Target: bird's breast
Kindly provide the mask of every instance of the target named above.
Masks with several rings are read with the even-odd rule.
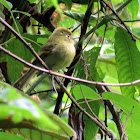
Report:
[[[57,71],[64,68],[69,66],[71,63],[75,55],[75,49],[74,44],[64,43],[64,41],[62,45],[62,43],[56,44],[56,45],[52,50],[50,55],[44,59],[46,63],[49,67],[51,69],[54,71]]]

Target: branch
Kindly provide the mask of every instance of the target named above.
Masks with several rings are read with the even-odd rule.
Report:
[[[113,137],[113,133],[108,130],[106,126],[105,126],[95,118],[88,113],[89,112],[85,112],[87,111],[81,107],[77,102],[70,94],[67,90],[65,86],[64,87],[63,83],[59,83],[60,86],[61,84],[61,88],[62,87],[64,91],[71,100],[80,111],[84,113],[87,117],[93,121],[107,134],[110,138],[115,139]]]
[[[21,11],[21,10],[30,14],[31,16],[32,17],[40,23],[44,25],[43,26],[47,27],[51,32],[55,29],[55,27],[52,22],[52,18],[51,20],[52,15],[55,10],[55,7],[53,6],[49,8],[46,9],[44,13],[40,13],[37,8],[37,7],[42,0],[39,0],[38,3],[30,3],[26,0],[17,0],[19,1],[12,0],[8,0],[11,4],[12,2],[13,8],[11,9],[16,9]],[[22,24],[23,29],[26,28],[26,25],[27,27],[29,23],[30,25],[30,17],[28,17],[25,15],[19,17],[21,18],[20,21],[21,26]]]
[[[81,87],[81,86],[80,84],[80,89],[84,98],[85,102],[87,105],[90,111],[95,118],[100,122],[102,121],[96,116],[96,115],[91,108],[85,96]]]
[[[122,134],[124,131],[123,123],[122,122],[117,110],[114,105],[110,100],[104,100],[105,104],[107,105],[109,110],[110,110],[111,114],[112,114],[113,120],[115,123],[117,127],[120,137],[121,139]],[[111,92],[109,88],[106,86],[101,86],[95,85],[95,86],[101,96],[102,93],[108,91],[106,92]],[[123,140],[128,140],[127,136],[125,135]]]
[[[53,75],[60,77],[61,77],[72,80],[85,83],[96,85],[107,86],[128,86],[133,85],[139,83],[140,83],[140,79],[136,80],[132,82],[126,83],[116,83],[118,84],[112,83],[107,83],[101,82],[91,81],[79,78],[66,75],[62,74],[49,70],[36,66],[26,61],[15,55],[9,51],[4,48],[0,45],[0,49],[12,57],[28,66],[33,68],[39,71],[47,73]]]
[[[118,114],[116,109],[111,101],[107,100],[105,102],[107,105],[113,117],[113,121],[114,121],[117,127],[120,137],[121,137],[124,131],[124,128],[121,120],[119,114]],[[128,140],[126,134],[123,140]]]
[[[122,139],[126,136],[126,132],[125,131],[128,120],[131,115],[134,108],[134,107],[133,105],[132,109],[126,119],[125,125],[124,126],[124,130],[121,137],[121,140],[124,140]]]

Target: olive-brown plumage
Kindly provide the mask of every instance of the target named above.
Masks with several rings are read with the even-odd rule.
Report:
[[[73,40],[71,31],[67,29],[62,27],[59,27],[55,29],[55,30],[49,38],[47,42],[42,46],[39,53],[38,53],[39,55],[44,61],[49,68],[54,71],[57,71],[66,67],[70,65],[75,55],[75,53],[74,40]],[[15,87],[19,89],[23,89],[23,87],[27,84],[28,84],[29,79],[31,78],[36,71],[35,69],[31,68],[25,74],[19,78],[14,85]],[[39,60],[35,59],[33,62],[34,65],[41,66]]]

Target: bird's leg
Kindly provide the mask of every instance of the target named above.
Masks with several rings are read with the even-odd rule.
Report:
[[[50,81],[52,85],[52,87],[56,93],[58,93],[56,87],[55,86],[54,79],[54,75],[50,75],[50,77],[49,75]]]

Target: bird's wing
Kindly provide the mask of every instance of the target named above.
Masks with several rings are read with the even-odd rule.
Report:
[[[40,56],[43,61],[45,57],[46,59],[47,57],[47,56],[52,54],[53,50],[53,48],[54,48],[56,44],[52,42],[48,42],[42,46],[40,50],[39,56]],[[37,59],[35,59],[32,64],[36,65],[37,64],[39,63],[39,60]]]

